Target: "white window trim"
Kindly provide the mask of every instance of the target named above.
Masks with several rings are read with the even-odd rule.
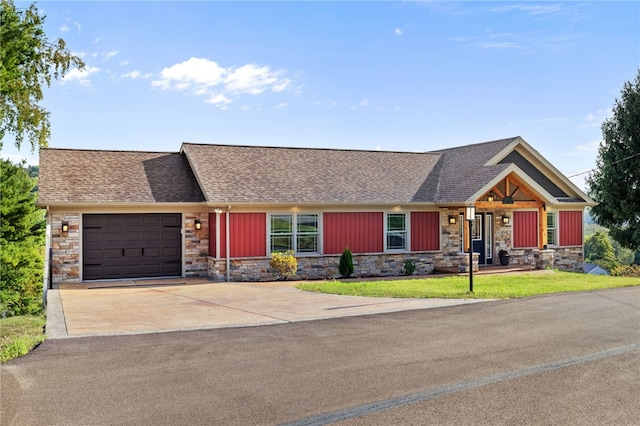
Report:
[[[271,236],[272,238],[271,228],[272,216],[289,215],[292,217],[292,248],[296,257],[315,256],[323,254],[323,243],[322,239],[323,235],[322,224],[322,213],[313,211],[314,212],[289,212],[285,211],[283,212],[271,212],[267,213],[267,223],[266,252],[268,256],[271,256]],[[297,234],[298,223],[297,219],[298,215],[316,215],[318,220],[317,248],[317,252],[297,252],[297,242],[298,232]]]
[[[411,226],[410,222],[411,216],[410,212],[402,211],[384,211],[383,236],[383,249],[385,253],[406,253],[410,252],[411,244],[410,238],[411,232]],[[389,249],[387,246],[388,220],[388,215],[395,215],[398,214],[403,214],[405,217],[405,233],[406,231],[405,246],[407,246],[403,249]]]
[[[557,211],[548,211],[546,212],[547,216],[546,220],[547,224],[547,246],[550,247],[559,247],[559,212]],[[555,236],[555,243],[549,243],[548,238],[548,233],[550,229],[549,226],[548,215],[551,215],[549,214],[553,214],[555,218],[555,227],[553,228]]]

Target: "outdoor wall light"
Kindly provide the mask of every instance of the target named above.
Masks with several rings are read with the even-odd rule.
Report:
[[[491,194],[490,192],[487,198],[488,202],[492,203],[493,201],[494,203],[494,195],[492,191]]]
[[[510,217],[508,216],[502,216],[502,218],[503,224],[508,225],[510,222]]]
[[[475,219],[475,206],[467,206],[465,210],[465,219],[468,221],[474,221]]]
[[[69,223],[65,221],[66,222],[62,222],[61,229],[61,230],[63,233],[67,233],[69,230]]]
[[[452,215],[449,215],[448,218],[449,224],[453,225],[456,224],[456,217]]]
[[[196,219],[195,222],[195,229],[197,230],[201,230],[202,226],[201,221],[198,219]]]

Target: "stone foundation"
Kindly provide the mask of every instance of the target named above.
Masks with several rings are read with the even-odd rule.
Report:
[[[572,247],[566,247],[554,248],[555,256],[554,266],[557,270],[572,272],[584,272],[583,267],[584,255],[582,246],[574,246]]]
[[[469,273],[469,253],[458,253],[458,269],[460,273]],[[473,260],[473,271],[475,272],[479,271],[479,253],[474,252],[472,262]]]
[[[402,275],[405,260],[412,260],[416,266],[415,275],[424,275],[433,273],[437,263],[443,262],[443,254],[439,252],[420,252],[416,253],[380,254],[353,254],[354,277],[382,277]],[[270,257],[230,259],[230,280],[234,282],[253,281],[271,281],[277,279],[276,275],[269,266]],[[306,256],[297,258],[298,264],[298,270],[295,279],[305,280],[326,279],[332,279],[341,277],[338,270],[340,255],[332,256]],[[208,257],[208,268],[209,276],[216,281],[226,281],[226,259],[219,259]]]

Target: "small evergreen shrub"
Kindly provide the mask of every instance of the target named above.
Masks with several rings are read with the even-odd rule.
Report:
[[[270,262],[270,266],[275,272],[278,276],[279,279],[285,280],[296,275],[298,268],[297,260],[294,256],[294,253],[291,249],[283,253],[272,253]]]
[[[633,264],[631,265],[620,265],[612,268],[610,272],[612,276],[638,277],[640,278],[640,265]]]
[[[354,273],[354,269],[352,253],[348,247],[345,247],[340,259],[339,266],[339,271],[342,278],[348,278]]]
[[[403,264],[403,268],[401,272],[406,275],[413,275],[417,269],[416,265],[414,261],[410,259],[406,259]]]

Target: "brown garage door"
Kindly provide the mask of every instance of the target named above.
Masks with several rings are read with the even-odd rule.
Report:
[[[177,276],[181,276],[181,214],[85,214],[83,218],[83,280]]]

